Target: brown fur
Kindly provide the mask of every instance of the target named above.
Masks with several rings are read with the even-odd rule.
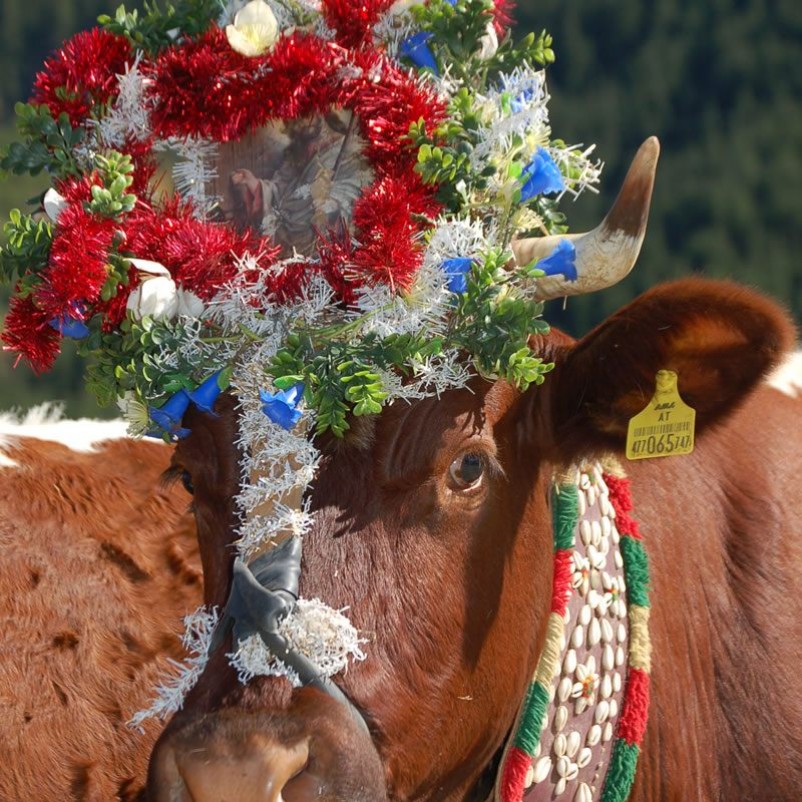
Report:
[[[143,787],[148,754],[161,726],[156,722],[146,723],[144,736],[125,725],[134,713],[148,706],[157,680],[169,667],[165,657],[182,658],[180,618],[200,604],[201,578],[193,520],[186,512],[188,498],[182,489],[166,490],[159,481],[172,450],[155,444],[116,441],[100,446],[96,453],[80,454],[54,443],[24,439],[2,451],[19,466],[0,469],[0,614],[3,630],[0,657],[0,799],[57,802],[64,800],[131,800],[137,798]]]
[[[627,465],[653,570],[653,710],[633,802],[707,801],[796,802],[802,782],[802,715],[795,677],[802,641],[798,603],[802,591],[801,514],[796,483],[802,470],[798,425],[802,403],[755,385],[793,343],[793,329],[779,308],[757,295],[723,282],[686,281],[656,289],[627,307],[577,344],[558,334],[536,343],[559,367],[546,383],[522,395],[504,385],[476,381],[472,393],[457,391],[413,404],[391,406],[379,418],[370,451],[345,448],[327,452],[311,496],[317,524],[305,538],[302,592],[348,612],[367,639],[368,658],[337,681],[363,712],[371,730],[371,740],[355,732],[343,707],[328,705],[326,738],[307,704],[317,691],[291,691],[284,681],[255,680],[242,688],[220,649],[213,657],[200,683],[158,742],[151,768],[149,791],[153,800],[187,800],[188,756],[200,750],[223,771],[253,769],[256,758],[228,759],[231,744],[259,737],[289,748],[311,738],[309,764],[284,787],[285,799],[331,802],[478,802],[487,798],[495,762],[527,686],[542,644],[551,587],[551,532],[546,493],[555,468],[579,457],[623,449],[624,423],[648,403],[659,368],[679,370],[681,391],[698,412],[698,447],[693,456]],[[204,564],[215,565],[208,601],[223,604],[230,576],[233,513],[230,500],[237,488],[232,403],[225,401],[219,418],[190,413],[191,437],[179,446],[175,459],[193,475]],[[478,492],[462,493],[449,481],[449,465],[467,452],[480,453],[488,468]],[[237,802],[264,802],[267,797],[255,786]],[[385,782],[376,781],[373,757],[383,766]]]

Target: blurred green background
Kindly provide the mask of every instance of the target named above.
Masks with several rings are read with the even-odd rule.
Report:
[[[552,127],[556,135],[570,143],[597,143],[597,155],[606,163],[600,195],[563,203],[574,231],[595,226],[611,203],[638,144],[651,134],[659,135],[663,148],[649,230],[638,267],[624,283],[593,296],[550,305],[545,317],[578,336],[653,283],[693,273],[730,277],[760,287],[782,301],[802,320],[802,37],[802,2],[793,0],[520,0],[517,15],[520,31],[547,29],[554,35],[557,62],[549,71]],[[113,12],[115,0],[1,0],[0,5],[0,143],[14,137],[13,103],[28,96],[33,76],[48,53],[76,31],[92,26],[97,14]],[[0,410],[58,398],[66,401],[69,414],[103,415],[82,388],[81,366],[68,349],[50,375],[36,378],[25,365],[14,370],[9,355],[0,354]],[[5,220],[9,211],[46,189],[45,184],[13,177],[0,184],[0,217]]]

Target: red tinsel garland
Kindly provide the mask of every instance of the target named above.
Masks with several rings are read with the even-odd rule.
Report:
[[[31,102],[48,106],[54,118],[66,111],[73,127],[84,125],[97,106],[105,104],[116,96],[118,87],[117,75],[125,72],[126,66],[134,61],[128,40],[99,28],[88,31],[82,32],[66,42],[56,54],[45,62],[44,69],[36,75]]]
[[[435,188],[424,186],[415,172],[416,154],[407,136],[411,125],[421,120],[431,132],[446,115],[445,103],[412,71],[403,70],[373,46],[372,28],[393,0],[363,0],[356,8],[350,0],[325,0],[324,17],[337,32],[337,43],[300,31],[281,37],[267,54],[251,59],[232,50],[224,31],[215,25],[193,42],[185,40],[161,52],[153,62],[142,62],[152,134],[142,141],[131,139],[120,148],[134,163],[132,192],[139,198],[134,211],[118,219],[99,217],[88,212],[92,185],[101,182],[94,174],[57,183],[56,187],[67,203],[56,224],[49,262],[32,297],[16,303],[7,328],[6,345],[21,353],[38,371],[48,368],[58,351],[60,336],[47,323],[64,315],[87,320],[99,313],[104,331],[113,331],[125,317],[127,297],[139,282],[135,269],[110,300],[99,299],[108,275],[107,265],[114,253],[161,262],[181,286],[207,301],[241,269],[240,261],[247,253],[258,259],[260,275],[280,254],[271,241],[252,232],[240,233],[221,223],[199,221],[191,205],[175,197],[154,204],[155,140],[194,137],[220,142],[236,140],[272,121],[300,118],[342,108],[355,113],[375,177],[355,204],[353,220],[354,239],[340,231],[319,236],[318,263],[294,263],[271,276],[268,288],[279,302],[296,298],[310,275],[322,272],[342,301],[353,304],[359,284],[384,282],[396,287],[408,287],[423,258],[422,232],[441,209],[434,198]],[[74,126],[84,124],[100,103],[108,103],[117,94],[117,77],[132,60],[128,40],[95,28],[68,41],[37,77],[33,100],[49,105],[54,115],[66,110]]]
[[[251,59],[234,51],[229,44],[224,31],[214,26],[198,40],[173,46],[162,52],[154,64],[143,64],[143,72],[149,79],[149,96],[154,100],[151,112],[151,122],[154,132],[161,137],[184,137],[192,135],[222,141],[236,139],[246,130],[259,123],[262,117],[262,99],[253,78],[253,73],[265,63],[266,57]]]
[[[196,219],[191,206],[174,197],[163,205],[156,208],[141,203],[126,222],[127,239],[123,249],[126,254],[160,262],[184,288],[192,291],[204,300],[210,300],[221,286],[234,277],[238,270],[238,261],[248,254],[258,258],[262,270],[273,262],[279,251],[269,239],[260,237],[249,231],[241,233],[222,223],[206,222]]]
[[[515,0],[494,0],[495,5],[494,14],[495,27],[499,36],[503,35],[506,31],[513,23],[513,12],[515,5]]]
[[[343,104],[354,111],[359,117],[362,135],[368,143],[367,154],[378,171],[385,174],[406,173],[414,168],[416,153],[408,138],[411,125],[422,120],[427,130],[432,132],[446,116],[446,105],[431,88],[392,63],[383,55],[375,51],[361,51],[353,55],[353,60],[359,68],[359,73],[345,79],[342,86]]]
[[[23,357],[37,374],[51,369],[60,351],[61,335],[48,325],[51,316],[38,307],[31,296],[16,295],[11,299],[9,312],[6,317],[2,334],[3,350],[17,353],[15,368]]]
[[[74,203],[61,212],[51,248],[48,266],[42,274],[43,280],[36,293],[38,302],[51,318],[60,316],[66,313],[74,317],[83,317],[83,308],[97,301],[108,276],[106,267],[115,234],[116,224],[114,220],[93,215],[86,211],[82,203]]]
[[[371,40],[374,27],[381,17],[393,4],[395,0],[323,0],[322,9],[324,19],[336,33],[338,43],[348,48],[356,48]]]

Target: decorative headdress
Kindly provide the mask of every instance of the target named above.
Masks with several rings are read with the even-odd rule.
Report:
[[[376,413],[389,403],[420,398],[464,385],[472,375],[506,379],[522,389],[542,381],[549,368],[528,347],[528,336],[548,328],[540,318],[543,299],[587,290],[605,279],[582,271],[587,253],[598,263],[625,249],[633,262],[641,241],[603,227],[590,235],[567,235],[558,200],[593,187],[601,171],[588,148],[568,146],[550,135],[544,67],[554,59],[547,33],[513,41],[507,0],[227,0],[182,0],[166,12],[118,13],[64,44],[37,75],[31,102],[17,106],[21,139],[5,150],[0,167],[17,174],[46,172],[52,183],[38,211],[12,214],[0,265],[17,283],[2,341],[36,370],[50,369],[64,337],[75,338],[88,362],[87,383],[102,404],[119,403],[132,433],[173,440],[187,435],[181,421],[190,403],[210,412],[219,393],[228,388],[239,398],[242,465],[240,551],[243,558],[310,527],[311,517],[302,499],[320,457],[309,432],[345,433],[351,417]],[[333,674],[360,648],[346,621],[328,628],[340,650],[308,635],[322,611],[298,605],[287,623],[287,638],[313,643]],[[234,661],[243,677],[284,670],[258,643],[242,643]],[[211,622],[203,617],[192,621],[189,635],[205,643]],[[181,702],[168,688],[164,711]],[[201,658],[188,671],[190,681],[202,665]]]

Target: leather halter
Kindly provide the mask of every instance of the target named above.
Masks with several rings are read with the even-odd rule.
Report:
[[[280,632],[280,625],[291,613],[298,599],[302,552],[301,537],[294,536],[248,563],[239,558],[234,561],[232,587],[211,646],[212,651],[221,646],[228,632],[232,630],[235,643],[243,641],[257,633],[269,651],[295,672],[303,686],[313,687],[324,692],[346,707],[353,718],[366,734],[370,735],[368,726],[362,714],[337,685],[324,675],[317,665],[293,648]]]

